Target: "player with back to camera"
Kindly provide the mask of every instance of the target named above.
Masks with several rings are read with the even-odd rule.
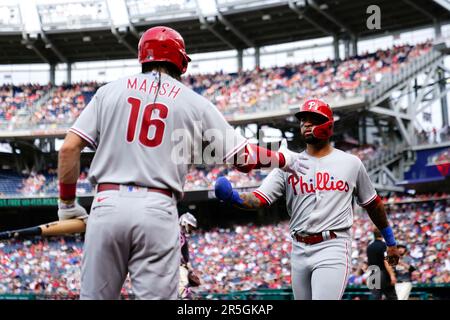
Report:
[[[100,87],[69,131],[59,152],[58,171],[60,197],[58,215],[60,220],[87,218],[87,211],[76,202],[76,183],[79,175],[80,152],[88,144],[97,150],[90,166],[89,177],[96,190],[87,225],[81,274],[81,299],[118,299],[122,285],[129,271],[132,287],[137,299],[177,299],[178,288],[180,251],[177,203],[183,196],[183,185],[189,164],[177,162],[172,153],[174,146],[173,133],[182,131],[190,151],[204,140],[215,145],[217,153],[224,156],[215,163],[229,162],[234,164],[238,170],[245,172],[261,167],[276,168],[292,171],[301,170],[303,164],[300,156],[290,151],[273,152],[249,143],[229,125],[214,105],[180,82],[181,76],[186,70],[190,59],[185,50],[184,40],[178,32],[168,27],[161,26],[148,29],[140,39],[138,49],[142,72],[109,83]],[[262,161],[260,154],[267,155],[268,161]],[[212,130],[216,135],[208,135]]]

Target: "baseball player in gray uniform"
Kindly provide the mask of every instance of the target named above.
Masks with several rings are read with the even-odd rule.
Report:
[[[192,294],[191,287],[196,287],[201,284],[201,280],[196,274],[190,260],[189,245],[188,241],[189,235],[193,229],[197,228],[197,219],[191,213],[187,212],[181,215],[179,220],[181,232],[180,233],[181,259],[180,270],[179,293],[179,298],[183,300],[188,300],[192,299]]]
[[[161,26],[149,29],[140,38],[138,50],[143,72],[108,83],[100,88],[69,131],[59,153],[58,171],[60,196],[58,215],[60,220],[73,219],[86,219],[87,223],[81,274],[81,299],[118,299],[125,277],[129,271],[134,293],[138,299],[176,299],[179,274],[180,252],[178,216],[176,203],[183,197],[183,185],[188,166],[192,161],[192,154],[178,156],[172,151],[178,146],[176,138],[183,138],[188,150],[194,149],[204,141],[214,144],[216,153],[223,156],[216,163],[223,161],[233,164],[244,173],[259,167],[280,168],[293,171],[298,167],[298,154],[288,151],[282,153],[270,151],[250,144],[228,124],[216,108],[204,98],[182,84],[180,78],[187,68],[190,59],[186,53],[184,41],[180,34],[171,28]],[[88,176],[96,191],[88,221],[86,210],[75,201],[81,150],[88,144],[96,150]],[[257,156],[261,153],[268,155],[263,161]]]
[[[351,228],[353,221],[352,199],[354,195],[359,204],[366,209],[372,221],[382,232],[388,246],[387,259],[393,265],[398,262],[398,254],[392,230],[389,226],[384,207],[372,184],[363,164],[359,158],[332,147],[329,140],[333,129],[333,114],[330,106],[321,100],[314,99],[304,102],[296,116],[301,121],[301,134],[308,147],[301,154],[309,160],[304,174],[294,174],[275,169],[266,177],[261,186],[251,193],[238,193],[223,176],[218,179],[215,186],[216,195],[220,200],[230,202],[241,208],[252,209],[268,206],[281,197],[285,196],[288,213],[291,217],[289,227],[293,242],[291,257],[292,286],[295,299],[305,300],[314,299],[341,299],[343,295],[351,268]]]

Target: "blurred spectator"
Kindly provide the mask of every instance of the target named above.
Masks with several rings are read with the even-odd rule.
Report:
[[[399,250],[400,257],[398,265],[395,267],[395,271],[397,282],[395,285],[395,289],[397,294],[398,300],[408,300],[412,287],[412,273],[417,269],[413,265],[412,258],[408,256],[407,246],[402,244],[397,246]]]
[[[450,126],[448,125],[447,125],[440,128],[433,127],[433,128],[427,131],[423,129],[421,131],[415,130],[415,134],[417,138],[417,143],[420,144],[438,144],[444,142],[446,142],[450,140]]]
[[[387,247],[383,239],[381,232],[377,229],[373,232],[374,240],[367,248],[368,263],[370,267],[376,267],[376,270],[371,270],[370,277],[375,281],[368,283],[368,286],[371,291],[371,300],[381,300],[383,294],[387,300],[398,300],[395,289],[396,279],[393,267],[391,267],[385,259]]]
[[[50,85],[26,84],[20,86],[16,86],[11,84],[5,84],[0,86],[0,122],[7,123],[9,129],[13,128],[15,124],[23,123],[27,121],[29,111],[37,101],[45,95],[45,94],[51,87]]]

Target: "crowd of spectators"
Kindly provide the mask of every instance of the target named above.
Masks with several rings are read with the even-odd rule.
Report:
[[[416,57],[427,52],[431,49],[431,44],[427,42],[414,46],[404,45],[385,50],[379,50],[374,53],[367,53],[349,58],[336,65],[334,60],[328,60],[320,62],[311,61],[296,65],[289,65],[282,67],[250,70],[234,74],[226,74],[221,72],[214,74],[196,75],[188,76],[185,80],[195,91],[203,95],[215,104],[223,114],[247,113],[263,108],[272,101],[273,97],[282,97],[275,101],[277,109],[282,104],[289,105],[298,103],[308,97],[335,99],[349,98],[367,93],[381,80],[384,74],[397,72],[403,63],[407,62]]]
[[[0,293],[19,294],[30,293],[37,294],[69,296],[79,294],[80,265],[82,252],[82,238],[78,237],[62,238],[64,237],[54,237],[49,239],[41,238],[36,238],[24,241],[20,241],[0,242]]]
[[[399,194],[394,193],[391,195],[383,198],[383,202],[386,204],[390,204],[401,203],[401,204],[411,202],[419,202],[434,201],[438,201],[447,199],[450,195],[444,192],[445,193],[434,193],[412,194],[403,194],[399,193]]]
[[[54,88],[49,99],[37,106],[33,113],[31,121],[32,124],[60,124],[73,123],[90,100],[100,85],[99,83],[93,82],[88,82],[86,83],[79,83],[59,86]]]
[[[258,170],[253,170],[247,174],[242,173],[237,170],[227,166],[207,167],[198,167],[192,166],[186,176],[186,181],[184,187],[184,191],[193,191],[198,190],[213,189],[215,182],[219,176],[226,176],[235,188],[250,187],[254,187],[259,186],[262,181],[267,174],[268,173]]]
[[[31,172],[28,177],[23,179],[22,181],[23,181],[21,188],[18,190],[19,194],[26,195],[38,195],[44,193],[44,191],[46,184],[46,178],[43,174],[34,172]]]
[[[283,67],[261,68],[235,73],[222,73],[188,75],[183,79],[184,83],[216,105],[224,115],[244,113],[248,113],[269,108],[277,109],[300,102],[306,97],[337,99],[349,98],[367,93],[381,80],[384,74],[397,72],[402,65],[414,58],[431,50],[431,42],[426,42],[415,46],[407,45],[395,46],[389,49],[354,56],[337,63],[333,59],[319,62],[311,61],[295,65],[287,65]],[[95,82],[88,82],[54,87],[50,86],[26,85],[18,87],[8,86],[0,87],[0,118],[16,123],[54,125],[65,125],[73,123],[95,92],[103,84]],[[17,111],[25,108],[30,117],[20,118]],[[49,93],[48,98],[35,105],[34,102],[45,93]]]
[[[416,135],[418,142],[418,144],[437,144],[448,141],[450,140],[450,127],[449,125],[445,125],[439,129],[435,127],[429,130],[424,130],[423,128],[420,132],[416,130]]]
[[[27,121],[27,116],[32,109],[35,103],[51,89],[51,85],[28,84],[17,86],[10,84],[5,84],[0,87],[0,122],[6,123],[8,128],[13,128],[14,125],[23,121]]]
[[[49,168],[43,172],[37,172],[33,170],[31,172],[25,171],[21,173],[23,177],[18,188],[15,190],[7,194],[2,194],[5,196],[9,195],[28,196],[54,196],[58,194],[58,187],[57,170],[53,168]],[[81,172],[77,182],[77,194],[81,195],[86,194],[90,194],[93,190],[92,186],[87,178],[87,173],[88,169],[84,168]],[[8,183],[7,180],[2,180],[2,183]],[[16,182],[11,181],[12,184]]]
[[[407,247],[410,256],[416,269],[412,274],[412,283],[450,283],[450,244],[449,240],[450,214],[450,195],[444,193],[413,196],[394,196],[384,199],[389,217],[397,236],[397,242]],[[366,231],[371,229],[372,223],[367,215],[361,213],[355,220],[353,227],[353,248],[352,252],[353,272],[349,279],[349,284],[365,284],[368,276],[366,272],[368,267],[367,261],[363,259],[365,252],[372,235]]]
[[[289,234],[287,221],[271,225],[257,226],[253,224],[239,225],[232,228],[216,228],[209,230],[197,230],[191,235],[190,242],[191,263],[203,282],[196,292],[220,293],[267,288],[274,289],[286,288],[290,286],[290,260],[291,240]],[[24,241],[20,240],[12,240],[0,242],[0,293],[30,293],[50,295],[76,296],[79,291],[80,261],[82,253],[82,238],[78,236],[69,237],[37,238]],[[383,199],[387,204],[387,210],[400,244],[405,244],[417,270],[413,274],[413,283],[450,283],[450,249],[449,245],[450,195],[446,194],[417,195],[414,199],[409,196],[401,197],[395,196]],[[371,239],[372,223],[364,211],[355,209],[353,229],[352,272],[348,281],[349,285],[364,285],[367,278],[367,263],[366,248]],[[129,278],[121,291],[124,296],[130,295],[132,291]]]

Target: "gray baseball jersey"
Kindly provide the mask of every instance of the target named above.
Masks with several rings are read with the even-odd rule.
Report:
[[[312,156],[305,152],[301,153],[307,158],[309,168],[305,175],[295,176],[277,169],[272,171],[255,192],[270,204],[285,194],[288,213],[291,217],[290,222],[290,233],[314,234],[337,230],[337,239],[329,239],[313,245],[307,244],[293,240],[291,259],[292,286],[295,299],[307,300],[314,299],[341,299],[344,292],[351,268],[351,247],[350,228],[353,222],[352,200],[354,194],[359,204],[364,206],[374,200],[377,195],[372,185],[364,166],[359,158],[334,148],[331,153],[324,157],[318,158]]]
[[[193,161],[192,152],[202,136],[214,140],[214,145],[223,158],[228,158],[246,144],[246,139],[236,132],[226,121],[213,104],[178,81],[163,73],[155,105],[155,95],[158,90],[158,72],[138,74],[120,79],[107,84],[100,88],[70,130],[88,142],[96,149],[89,173],[89,179],[93,184],[104,183],[134,184],[142,186],[171,189],[181,196],[188,165]],[[175,152],[185,146],[191,153],[180,155]]]
[[[94,198],[87,226],[81,274],[81,299],[118,299],[126,276],[129,271],[134,292],[137,299],[173,299],[177,298],[180,260],[178,215],[175,198],[141,188],[125,185],[170,189],[181,199],[188,165],[193,162],[201,163],[202,139],[210,141],[215,151],[214,158],[219,162],[230,157],[248,142],[230,126],[216,108],[204,98],[168,75],[155,73],[135,75],[117,80],[100,88],[70,130],[91,144],[96,150],[89,173],[92,184],[105,183],[121,184],[120,190],[99,191]]]
[[[291,232],[296,231],[304,233],[317,233],[329,230],[340,230],[350,228],[353,222],[352,197],[356,196],[359,204],[364,205],[371,202],[377,195],[363,164],[357,157],[334,148],[332,152],[326,156],[321,158],[313,157],[305,152],[301,154],[308,158],[309,169],[306,175],[295,176],[278,169],[273,170],[264,180],[261,186],[255,191],[270,204],[282,196],[286,195],[286,203],[288,212],[291,217],[290,226]]]

